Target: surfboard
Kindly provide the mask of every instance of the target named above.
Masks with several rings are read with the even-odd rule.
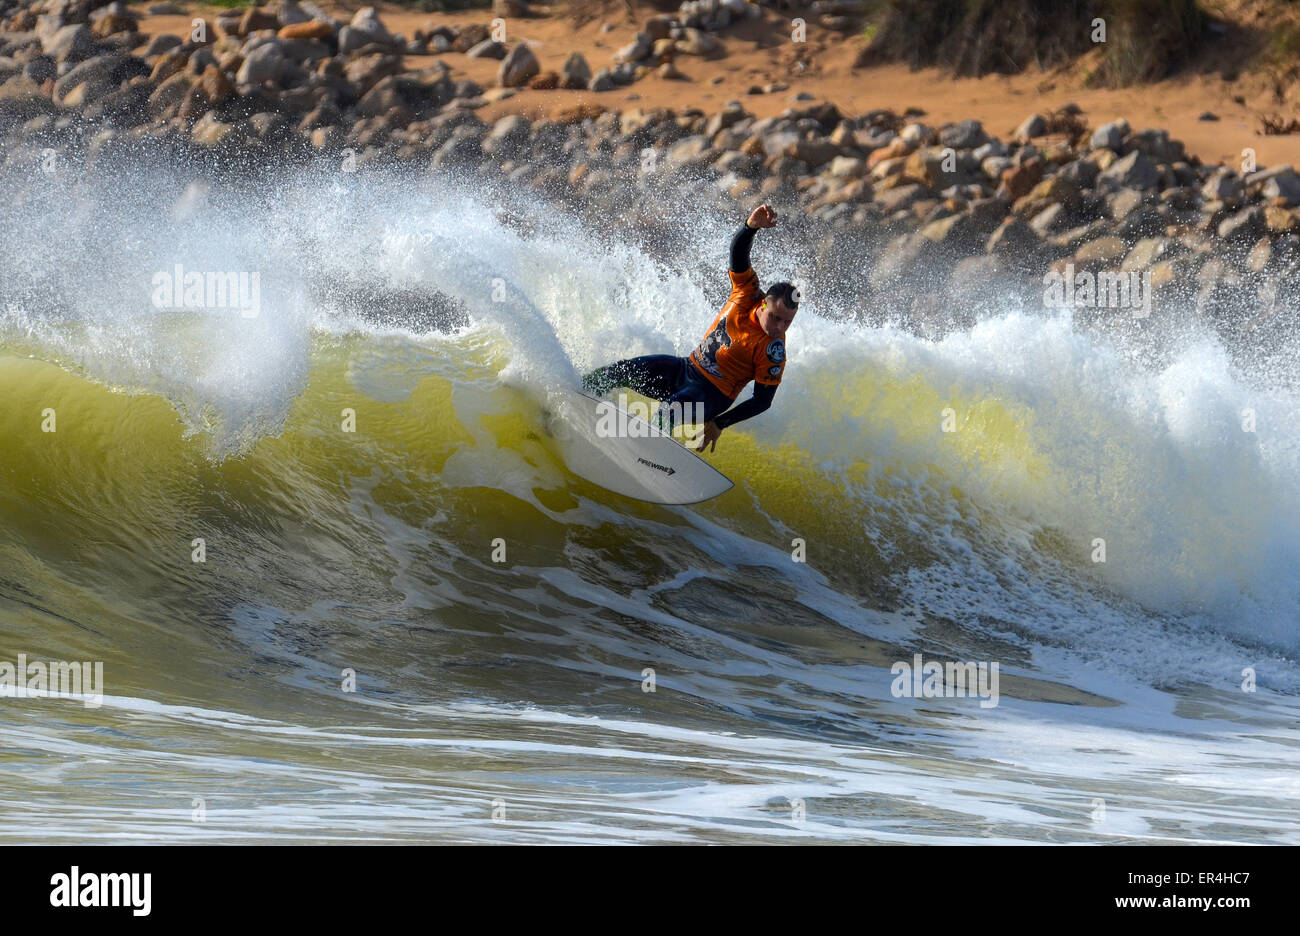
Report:
[[[697,503],[718,496],[733,487],[733,482],[667,433],[614,403],[574,390],[567,393],[547,410],[544,420],[546,431],[554,440],[566,465],[575,475],[621,495],[658,504],[681,505]]]

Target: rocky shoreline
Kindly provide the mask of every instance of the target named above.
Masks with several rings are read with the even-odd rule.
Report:
[[[1075,300],[1077,314],[1098,328],[1143,331],[1200,320],[1237,346],[1274,345],[1292,330],[1300,272],[1300,178],[1290,167],[1204,166],[1163,130],[1130,128],[1124,120],[1093,127],[1076,107],[1030,116],[1004,141],[971,120],[931,128],[920,113],[843,114],[833,103],[797,99],[781,116],[758,119],[735,100],[716,112],[605,107],[601,90],[671,70],[676,54],[709,54],[708,28],[716,11],[737,7],[739,17],[767,15],[757,4],[684,4],[688,12],[654,17],[613,67],[596,69],[574,52],[559,72],[544,72],[526,43],[494,40],[490,21],[453,29],[436,21],[410,38],[391,33],[369,7],[343,23],[309,2],[249,9],[204,24],[187,38],[160,35],[146,41],[127,6],[95,0],[0,1],[0,150],[5,168],[38,172],[51,161],[90,167],[132,152],[229,168],[334,160],[344,172],[390,165],[435,172],[471,172],[556,199],[591,217],[631,219],[652,238],[660,221],[644,209],[644,192],[674,192],[698,206],[737,214],[765,200],[794,219],[793,230],[814,250],[808,277],[830,278],[867,321],[893,319],[931,336],[968,324],[991,303],[1042,307],[1049,273],[1074,279],[1121,273],[1142,275],[1156,297],[1145,313]],[[588,88],[590,95],[550,120],[511,115],[487,124],[475,112],[526,84],[533,88]],[[455,79],[442,62],[411,70],[406,57],[450,51],[501,59],[495,88]],[[502,3],[494,14],[527,15],[525,5]],[[824,16],[844,14],[828,4]]]

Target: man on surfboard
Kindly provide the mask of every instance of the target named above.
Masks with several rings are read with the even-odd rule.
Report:
[[[780,281],[763,291],[749,259],[755,232],[776,226],[776,214],[766,203],[755,209],[731,241],[729,271],[731,294],[697,348],[687,357],[652,355],[618,361],[583,377],[584,390],[600,395],[619,385],[667,404],[702,404],[705,422],[696,451],[714,450],[719,434],[729,426],[762,413],[770,407],[783,373],[786,359],[784,337],[798,309],[798,293],[792,284]],[[751,380],[755,385],[751,398],[732,408],[736,398]]]

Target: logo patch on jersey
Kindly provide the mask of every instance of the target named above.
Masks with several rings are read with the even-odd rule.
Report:
[[[784,365],[776,365],[769,368],[769,376],[776,376],[781,373]]]
[[[774,363],[781,363],[785,358],[785,350],[783,341],[780,339],[775,339],[767,345],[766,353],[767,357]]]
[[[707,372],[715,376],[722,377],[721,370],[717,363],[717,355],[720,349],[731,345],[731,338],[726,326],[726,319],[724,316],[717,324],[716,328],[703,340],[695,352],[698,361]]]

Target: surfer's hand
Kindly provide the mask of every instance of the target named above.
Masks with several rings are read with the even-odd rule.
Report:
[[[716,442],[722,430],[717,425],[715,421],[709,421],[704,425],[703,430],[699,438],[699,444],[693,447],[697,451],[703,452],[707,446],[709,451],[714,451],[716,446]]]
[[[748,226],[755,229],[770,228],[775,227],[777,215],[769,205],[763,204],[754,210],[750,215],[746,222]]]

